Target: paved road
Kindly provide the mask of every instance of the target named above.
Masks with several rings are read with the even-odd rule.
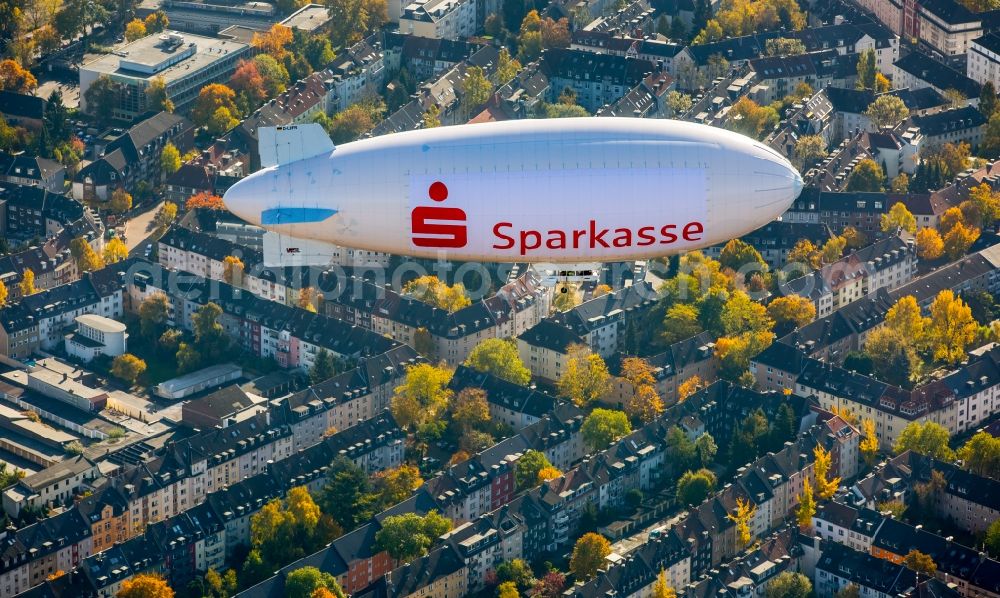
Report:
[[[159,211],[163,202],[159,202],[146,211],[131,218],[126,225],[125,236],[127,240],[126,244],[130,252],[143,243],[152,231],[152,223],[156,215]]]

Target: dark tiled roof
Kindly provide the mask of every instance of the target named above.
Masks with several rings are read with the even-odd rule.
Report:
[[[46,101],[42,98],[27,94],[23,94],[7,91],[0,91],[0,113],[13,116],[38,120],[43,118]]]
[[[973,99],[979,97],[981,87],[979,83],[969,78],[965,74],[936,61],[927,55],[914,51],[901,58],[894,63],[896,67],[925,82],[941,90],[955,89],[962,93],[966,98]]]

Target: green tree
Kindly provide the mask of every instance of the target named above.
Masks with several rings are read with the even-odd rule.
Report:
[[[87,89],[83,94],[86,112],[94,117],[98,124],[105,126],[111,122],[113,114],[118,102],[121,88],[106,75],[100,75]]]
[[[801,40],[794,38],[775,38],[766,40],[765,52],[767,56],[792,56],[806,54],[806,48],[804,44]]]
[[[161,334],[169,312],[169,300],[165,293],[159,292],[149,296],[141,302],[138,310],[141,334],[148,339],[158,338]]]
[[[739,239],[732,239],[726,243],[721,251],[720,256],[718,260],[723,268],[729,268],[737,272],[742,268],[749,266],[754,266],[757,272],[767,272],[767,265],[760,253],[751,245]]]
[[[934,422],[923,422],[915,421],[908,424],[899,435],[894,446],[894,451],[899,454],[908,450],[946,461],[953,461],[956,453],[949,447],[950,436],[946,428]]]
[[[909,116],[909,111],[903,102],[899,97],[891,95],[882,95],[878,97],[869,105],[864,114],[868,117],[877,128],[892,127],[897,125]]]
[[[678,482],[676,495],[678,500],[685,505],[694,506],[702,503],[714,489],[716,484],[716,477],[709,469],[701,469],[696,472],[689,470],[683,474]]]
[[[1000,479],[1000,439],[985,431],[979,431],[958,450],[957,455],[963,462],[964,468],[980,476]]]
[[[826,143],[820,135],[804,135],[799,138],[795,145],[794,151],[796,159],[800,169],[809,167],[826,156],[827,152],[826,147]]]
[[[284,595],[288,598],[311,598],[318,589],[325,588],[338,598],[346,598],[346,595],[332,574],[323,572],[312,566],[308,566],[288,572],[285,581],[285,591]]]
[[[503,85],[511,81],[523,68],[520,62],[512,57],[506,47],[501,47],[498,59],[497,68],[494,74],[493,82],[498,85]]]
[[[857,191],[877,192],[882,190],[883,174],[881,167],[873,160],[865,158],[858,163],[847,178],[846,191]]]
[[[789,571],[785,571],[772,580],[767,586],[765,592],[765,598],[807,598],[812,595],[812,582],[804,575],[800,573]]]
[[[388,21],[388,6],[386,0],[325,0],[325,4],[329,10],[331,27],[331,41],[335,47],[341,47],[358,42],[371,32],[375,31]]]
[[[986,532],[984,543],[986,548],[991,556],[995,559],[1000,557],[1000,518],[990,524]]]
[[[606,556],[611,553],[611,544],[605,537],[595,533],[587,533],[580,537],[575,544],[570,561],[570,569],[578,580],[585,581],[593,577],[604,562]]]
[[[333,377],[337,374],[337,368],[335,360],[332,354],[324,348],[320,348],[317,352],[309,372],[310,379],[313,384],[317,384],[325,381]]]
[[[525,591],[533,586],[535,579],[531,567],[522,559],[514,559],[509,561],[506,561],[497,566],[495,571],[497,579],[502,583],[512,582],[519,590]]]
[[[437,538],[450,530],[452,526],[451,521],[441,516],[436,511],[432,511],[423,516],[412,513],[386,517],[382,522],[381,529],[376,533],[374,547],[376,551],[387,551],[392,558],[402,561],[407,562],[425,554]]]
[[[680,427],[675,425],[671,427],[668,431],[666,439],[666,449],[672,465],[678,472],[689,468],[693,466],[697,455],[695,447],[686,434]]]
[[[768,314],[766,308],[759,303],[755,302],[743,291],[736,291],[730,295],[729,299],[724,305],[721,317],[722,324],[726,335],[735,336],[760,333],[769,331],[774,327],[774,322]]]
[[[708,432],[703,433],[695,440],[694,447],[698,462],[703,468],[710,466],[714,461],[718,448],[714,439]]]
[[[525,489],[533,487],[538,483],[539,472],[545,469],[553,467],[546,457],[542,452],[533,449],[525,452],[516,462],[516,468],[515,477],[518,489]]]
[[[629,434],[632,430],[627,415],[623,412],[615,410],[596,408],[585,419],[581,429],[582,438],[591,452],[595,452],[606,447],[611,443]]]
[[[671,90],[666,97],[666,104],[669,109],[669,116],[678,116],[683,114],[690,110],[693,104],[691,96],[675,90]]]
[[[151,80],[145,89],[147,107],[151,110],[169,112],[173,112],[175,107],[173,103],[168,96],[167,92],[165,79],[160,75]]]
[[[345,531],[350,531],[369,519],[373,514],[376,497],[368,477],[362,469],[345,456],[337,456],[328,467],[325,485],[319,495],[319,503],[323,513],[330,515]]]
[[[699,317],[699,310],[694,304],[678,303],[669,308],[664,316],[662,338],[664,343],[671,344],[687,339],[701,332],[702,326]]]
[[[521,360],[515,343],[511,340],[496,338],[491,338],[481,342],[474,348],[465,362],[466,366],[481,372],[486,372],[513,383],[524,386],[530,382],[531,373]]]
[[[873,48],[862,52],[858,58],[857,69],[858,80],[856,85],[860,89],[866,89],[875,90],[876,78],[878,72],[876,65],[876,56]]]
[[[995,87],[991,80],[988,80],[983,83],[980,93],[978,108],[985,118],[988,120],[996,113],[997,109],[1000,105]]]
[[[464,112],[468,116],[472,116],[472,110],[484,104],[493,88],[492,84],[486,76],[484,70],[479,67],[473,66],[467,68],[465,76],[460,85],[460,102]]]

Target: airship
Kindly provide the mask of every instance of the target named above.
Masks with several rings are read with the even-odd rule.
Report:
[[[278,235],[279,242],[264,250],[267,265],[324,263],[338,246],[417,257],[467,261],[572,264],[649,259],[711,246],[745,234],[779,217],[799,195],[803,180],[788,160],[764,144],[732,131],[682,121],[621,118],[571,118],[511,121],[432,128],[387,135],[335,146],[319,124],[259,128],[261,169],[236,183],[224,195],[225,206],[238,217]]]

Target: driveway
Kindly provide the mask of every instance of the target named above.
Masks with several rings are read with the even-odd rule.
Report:
[[[146,239],[153,231],[153,222],[163,203],[162,201],[157,203],[145,211],[130,218],[127,223],[125,229],[126,244],[130,252],[143,243]]]

